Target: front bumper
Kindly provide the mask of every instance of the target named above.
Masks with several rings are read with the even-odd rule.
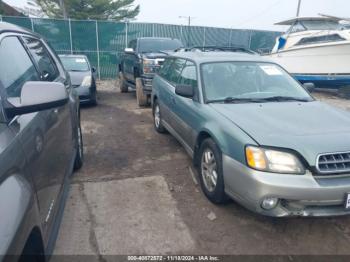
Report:
[[[152,90],[152,85],[153,79],[155,75],[156,74],[143,74],[141,77],[142,82],[143,86],[143,90],[145,94],[151,94]]]
[[[310,173],[303,175],[294,175],[278,174],[262,172],[251,169],[237,161],[223,154],[223,166],[225,186],[226,193],[236,201],[252,211],[264,215],[277,217],[296,216],[334,216],[350,214],[350,210],[346,210],[344,206],[346,193],[350,193],[350,177],[317,178]],[[271,210],[266,210],[261,207],[262,201],[269,197],[281,199],[277,206]]]
[[[93,92],[91,87],[84,87],[80,86],[78,87],[74,87],[74,89],[77,93],[79,97],[80,103],[82,104],[91,102],[91,101],[93,97]]]

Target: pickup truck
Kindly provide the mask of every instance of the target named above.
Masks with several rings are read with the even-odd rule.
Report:
[[[152,81],[154,76],[162,65],[169,52],[184,47],[180,40],[168,38],[148,38],[141,38],[135,39],[130,42],[125,50],[118,67],[119,71],[119,86],[122,93],[128,92],[129,88],[136,90],[137,102],[139,106],[146,106],[150,104],[150,98],[152,90]]]

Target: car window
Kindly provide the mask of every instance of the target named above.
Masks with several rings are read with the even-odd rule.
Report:
[[[61,56],[60,58],[63,64],[65,69],[68,71],[79,72],[83,72],[90,71],[90,68],[86,58],[82,57],[77,57]]]
[[[189,85],[190,85],[195,88],[197,87],[197,80],[196,67],[194,63],[189,61],[188,60],[185,66],[182,71],[179,82],[180,84]]]
[[[34,38],[28,37],[24,37],[24,40],[39,69],[40,75],[41,80],[46,81],[54,81],[59,75],[59,73],[56,66],[53,61],[49,53],[46,48],[40,40]]]
[[[22,88],[24,84],[28,81],[40,81],[39,77],[35,67],[30,58],[19,39],[16,37],[7,37],[1,42],[0,47],[0,61],[12,61],[8,63],[0,62],[0,80],[2,84],[6,91],[8,97],[20,97]]]
[[[169,71],[167,80],[172,83],[175,84],[179,84],[180,76],[183,69],[186,63],[186,60],[182,59],[175,59],[175,60],[171,67]]]
[[[167,79],[167,76],[169,72],[173,62],[174,62],[174,59],[170,58],[166,58],[168,59],[165,59],[164,63],[160,69],[159,71],[159,75],[164,78]]]
[[[132,50],[136,51],[136,47],[137,41],[136,40],[132,40],[131,42],[130,40],[128,47],[134,49]]]
[[[149,53],[153,52],[166,51],[175,50],[179,48],[183,47],[183,45],[180,40],[174,39],[140,39],[139,42],[139,51],[142,53]]]

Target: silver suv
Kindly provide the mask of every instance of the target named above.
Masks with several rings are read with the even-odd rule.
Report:
[[[29,257],[35,261],[44,261],[44,254],[50,254],[53,248],[61,214],[63,210],[65,197],[67,193],[69,178],[74,168],[79,169],[83,162],[83,147],[79,113],[79,99],[71,86],[69,76],[64,69],[58,57],[46,42],[38,35],[30,33],[18,27],[4,23],[0,23],[0,181],[0,261],[10,259],[8,256],[14,255],[23,260],[28,261]]]

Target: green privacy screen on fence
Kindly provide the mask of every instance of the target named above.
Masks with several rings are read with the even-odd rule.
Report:
[[[2,16],[2,21],[12,23],[29,29],[40,34],[46,38],[56,50],[60,54],[72,53],[73,54],[83,54],[87,55],[92,65],[97,68],[100,77],[104,79],[109,78],[115,78],[117,73],[117,65],[121,54],[129,41],[138,37],[163,37],[178,38],[187,46],[206,46],[210,45],[225,46],[242,46],[256,51],[261,50],[268,50],[272,48],[276,37],[281,34],[279,32],[248,30],[243,30],[207,27],[158,24],[144,23],[121,23],[109,21],[92,21],[66,20],[14,17]]]

